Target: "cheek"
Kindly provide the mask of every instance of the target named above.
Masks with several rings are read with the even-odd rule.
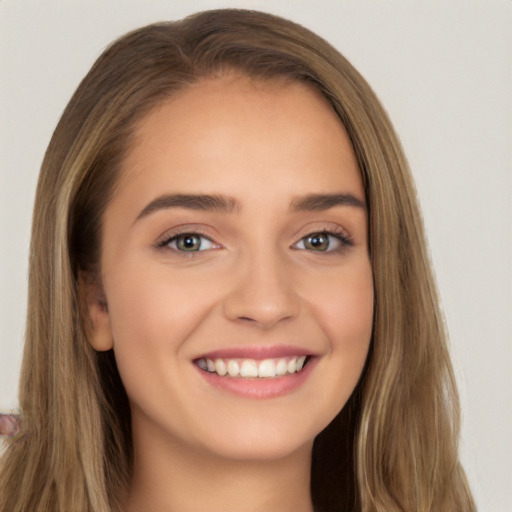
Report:
[[[131,272],[129,267],[123,272],[114,271],[105,277],[105,290],[108,302],[109,314],[117,363],[124,380],[130,381],[152,368],[156,368],[163,360],[167,366],[176,364],[177,371],[183,345],[186,340],[211,310],[215,301],[213,296],[206,294],[200,280],[180,278],[179,274],[139,266]],[[130,387],[129,382],[125,382],[126,387]]]
[[[216,298],[211,292],[205,293],[204,281],[161,267],[155,268],[147,265],[124,266],[105,276],[105,290],[109,307],[109,314],[114,342],[114,351],[119,373],[132,407],[132,411],[136,410],[146,418],[159,418],[158,422],[166,425],[179,435],[186,439],[189,425],[186,418],[195,416],[186,410],[190,405],[184,393],[188,387],[181,385],[189,379],[190,362],[187,356],[187,342],[215,306]],[[172,420],[166,417],[165,411],[175,410]]]
[[[334,297],[330,305],[326,307],[326,314],[329,317],[326,323],[333,346],[333,350],[352,350],[357,353],[361,351],[366,353],[372,333],[373,323],[373,309],[374,307],[372,282],[366,286],[356,287],[351,290]]]
[[[208,310],[210,300],[204,292],[204,287],[201,280],[183,276],[171,270],[167,273],[157,266],[148,268],[143,265],[134,264],[132,273],[129,266],[125,272],[113,272],[105,278],[105,289],[108,301],[109,312],[115,341],[120,342],[133,337],[137,334],[148,342],[164,337],[170,342],[171,334],[186,330],[192,318],[198,318]]]
[[[312,299],[311,306],[318,321],[329,343],[328,364],[324,367],[328,370],[329,386],[329,399],[339,410],[347,401],[359,379],[366,360],[372,334],[374,305],[373,280],[369,261],[350,272],[332,278],[321,287]]]
[[[315,309],[315,313],[328,337],[331,343],[331,348],[333,352],[341,349],[358,351],[359,350],[366,351],[372,334],[374,303],[373,280],[369,261],[365,261],[354,268],[324,281],[323,286],[318,289],[311,301],[311,307]]]

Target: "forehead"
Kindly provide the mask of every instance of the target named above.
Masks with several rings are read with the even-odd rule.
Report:
[[[141,120],[136,129],[134,141],[123,162],[120,184],[136,181],[151,181],[150,174],[167,174],[176,189],[185,186],[189,192],[203,192],[209,187],[226,193],[238,183],[250,181],[254,183],[265,182],[270,190],[278,184],[293,188],[299,175],[308,181],[307,188],[313,180],[321,188],[333,188],[333,178],[339,178],[341,168],[351,169],[351,183],[360,189],[360,178],[351,144],[341,122],[332,107],[316,89],[306,83],[280,80],[256,80],[237,74],[229,74],[225,76],[203,79],[160,104]]]

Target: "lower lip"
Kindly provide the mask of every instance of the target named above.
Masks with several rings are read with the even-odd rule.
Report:
[[[196,366],[199,373],[208,383],[217,389],[248,398],[263,399],[279,397],[289,394],[301,387],[308,378],[315,366],[318,358],[311,357],[309,361],[300,372],[279,377],[271,378],[241,378],[225,376],[221,376],[215,373],[206,371]]]

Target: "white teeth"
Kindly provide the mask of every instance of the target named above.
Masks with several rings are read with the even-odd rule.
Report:
[[[278,376],[282,376],[286,374],[288,369],[288,367],[287,363],[285,359],[279,359],[276,365],[276,373]]]
[[[273,359],[264,359],[260,364],[258,370],[258,377],[275,377],[276,375],[276,365]]]
[[[266,359],[259,361],[252,359],[212,359],[204,358],[197,360],[197,365],[202,369],[211,373],[215,373],[221,376],[225,376],[245,378],[273,378],[295,373],[299,372],[303,369],[307,356],[304,355],[291,357],[271,359]]]
[[[225,362],[221,359],[219,359],[215,361],[215,372],[220,375],[222,376],[226,375],[227,371],[227,368]]]
[[[239,374],[240,368],[239,364],[236,360],[230,359],[228,362],[227,366],[228,374],[232,377],[237,377]]]
[[[240,371],[240,376],[243,377],[257,377],[258,375],[258,368],[256,362],[253,360],[244,360],[241,366]]]
[[[292,358],[288,363],[287,365],[287,369],[288,373],[295,373],[297,369],[297,360],[296,358]]]

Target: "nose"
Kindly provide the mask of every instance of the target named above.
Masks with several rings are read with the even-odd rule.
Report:
[[[259,251],[250,257],[241,259],[237,262],[237,268],[232,275],[231,280],[233,284],[225,298],[223,306],[225,316],[232,321],[244,322],[250,325],[266,329],[270,328],[281,322],[295,318],[298,314],[300,309],[300,302],[289,269],[289,264],[277,255],[267,251]]]

